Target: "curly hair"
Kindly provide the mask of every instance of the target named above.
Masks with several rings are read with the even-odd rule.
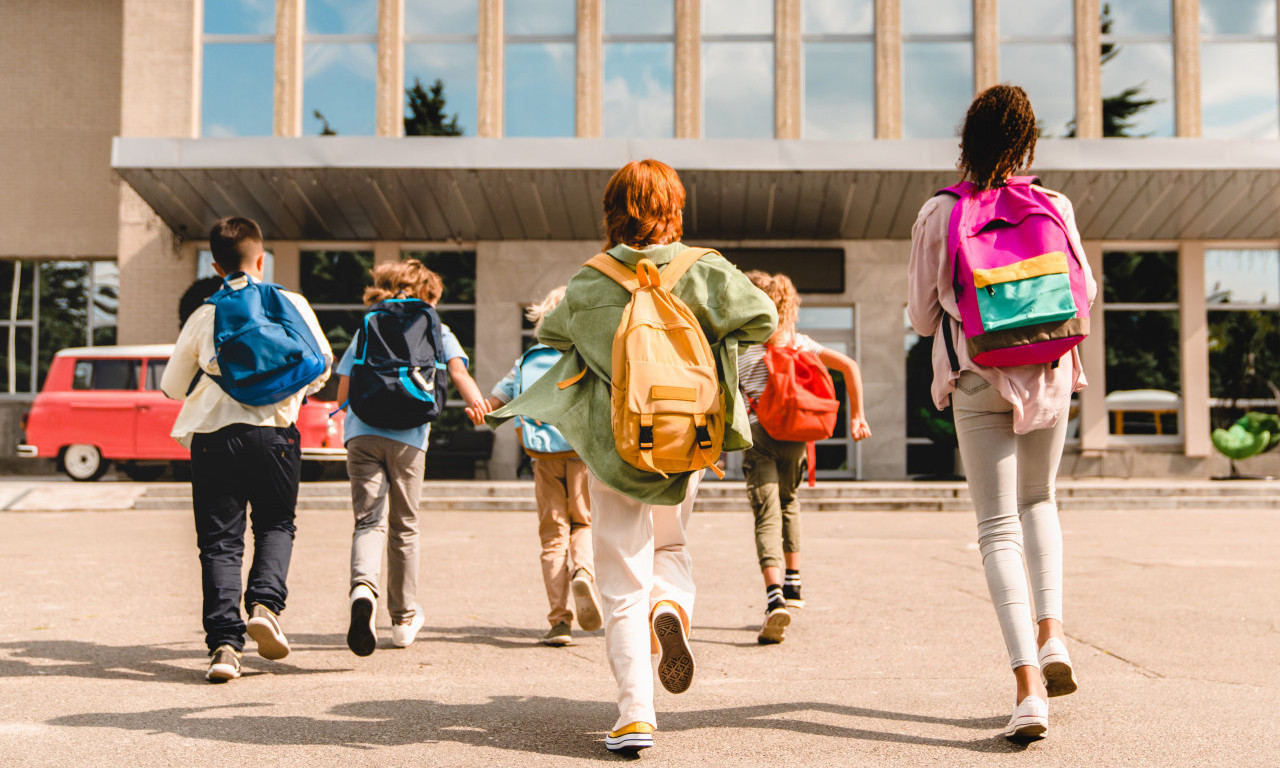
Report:
[[[980,189],[988,189],[1001,184],[1018,170],[1029,168],[1033,161],[1038,129],[1035,115],[1026,93],[1020,86],[1001,84],[986,89],[975,98],[968,109],[963,126],[960,148],[961,152],[957,167],[963,178],[968,178]]]
[[[608,240],[606,250],[620,244],[641,248],[651,245],[678,242],[683,235],[683,209],[686,197],[684,188],[675,170],[665,163],[651,159],[629,162],[616,172],[609,181],[603,197],[604,222]]]
[[[391,262],[378,265],[371,270],[373,284],[364,290],[363,300],[367,307],[390,298],[416,298],[434,306],[443,295],[443,283],[440,276],[415,259],[408,259],[400,262]]]
[[[566,293],[566,286],[562,285],[553,289],[539,302],[528,307],[525,312],[525,316],[530,322],[534,323],[535,331],[539,328],[544,317],[562,301]]]
[[[793,332],[797,321],[800,302],[800,296],[792,280],[783,273],[771,274],[757,270],[752,270],[743,274],[773,301],[777,309],[778,317],[777,329],[786,333]]]

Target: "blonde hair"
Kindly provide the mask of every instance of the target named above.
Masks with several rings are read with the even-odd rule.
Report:
[[[566,286],[562,285],[553,289],[539,302],[528,307],[525,312],[526,318],[534,324],[535,332],[539,328],[544,317],[562,301],[566,293]]]
[[[778,330],[789,333],[793,332],[797,321],[800,302],[800,296],[791,279],[785,274],[771,274],[757,270],[752,270],[745,273],[746,277],[772,300],[777,308],[778,318]]]
[[[443,294],[443,283],[440,276],[415,259],[408,259],[403,261],[380,264],[371,270],[373,284],[365,289],[363,299],[366,306],[391,298],[416,298],[433,305],[437,303]]]

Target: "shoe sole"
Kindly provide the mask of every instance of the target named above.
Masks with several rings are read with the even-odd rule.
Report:
[[[1004,733],[1005,738],[1014,741],[1030,741],[1044,738],[1047,733],[1047,724],[1041,720],[1028,718],[1010,725]]]
[[[279,660],[288,656],[290,649],[284,636],[275,629],[269,620],[261,618],[252,618],[247,625],[247,635],[256,642],[259,657],[269,660]]]
[[[574,579],[571,583],[571,588],[575,601],[576,618],[581,629],[588,632],[600,630],[602,624],[601,609],[592,588],[590,581],[585,579]]]
[[[347,645],[354,654],[363,657],[371,655],[377,647],[377,640],[372,628],[372,619],[374,607],[374,602],[366,598],[361,598],[352,602],[350,607],[351,618],[347,636]]]
[[[230,680],[237,679],[240,675],[240,670],[231,665],[227,664],[213,664],[209,669],[206,675],[206,679],[210,682],[215,683],[224,683]]]
[[[634,753],[654,746],[652,734],[644,734],[632,733],[617,737],[606,736],[606,747],[609,751],[623,753]]]
[[[686,638],[680,618],[675,613],[663,612],[653,619],[653,629],[658,641],[661,653],[657,671],[659,679],[664,688],[670,693],[677,694],[687,691],[691,684],[695,667],[694,659]]]
[[[800,609],[804,608],[806,603],[804,599],[786,599],[785,601],[786,607],[790,609],[793,608]]]
[[[1046,689],[1049,697],[1058,697],[1068,695],[1075,692],[1078,688],[1072,668],[1067,662],[1048,662],[1043,667],[1042,674]]]
[[[767,617],[764,625],[758,637],[758,643],[762,645],[783,643],[785,637],[785,632],[791,621],[791,615],[785,611],[775,611]]]
[[[572,645],[572,638],[542,638],[539,642],[544,645],[551,647],[563,647]]]

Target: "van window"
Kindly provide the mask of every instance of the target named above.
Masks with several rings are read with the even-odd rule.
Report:
[[[73,390],[136,390],[141,366],[141,360],[113,359],[103,359],[99,360],[81,360],[76,363],[73,376]]]
[[[153,359],[147,361],[147,369],[145,385],[144,389],[151,391],[157,391],[161,389],[161,382],[167,362],[166,360],[159,360]]]

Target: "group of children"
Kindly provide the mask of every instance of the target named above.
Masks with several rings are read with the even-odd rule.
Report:
[[[682,244],[685,191],[674,169],[653,159],[629,163],[612,176],[603,199],[607,248],[528,312],[540,342],[517,360],[511,371],[485,398],[467,371],[468,359],[447,325],[440,329],[440,356],[474,423],[496,426],[515,417],[533,466],[550,628],[540,641],[553,646],[570,644],[574,620],[585,632],[604,627],[607,658],[618,686],[618,715],[605,740],[611,751],[632,752],[652,746],[656,722],[651,654],[658,654],[657,679],[672,694],[688,690],[697,669],[688,636],[696,597],[686,530],[704,468],[716,471],[721,451],[746,450],[743,461],[766,597],[759,644],[782,643],[794,609],[801,607],[799,503],[805,443],[771,436],[755,413],[773,372],[766,360],[767,347],[794,349],[841,373],[847,393],[849,435],[854,441],[869,438],[858,365],[797,331],[799,293],[786,275],[740,271],[719,253]],[[202,305],[185,321],[161,387],[169,397],[186,400],[172,435],[191,448],[193,499],[204,586],[204,625],[211,658],[207,679],[219,682],[237,678],[246,631],[264,658],[282,659],[290,650],[277,618],[284,607],[300,461],[295,418],[304,397],[323,386],[334,357],[305,299],[285,291],[325,355],[325,371],[280,403],[250,407],[226,395],[218,386],[213,307]],[[370,425],[349,409],[345,428],[355,525],[351,554],[349,648],[361,657],[374,652],[383,550],[389,562],[386,596],[394,646],[409,646],[425,621],[416,593],[420,553],[417,512],[430,424],[400,430]],[[1036,542],[1047,550],[1038,564],[1037,600],[1050,599],[1039,623],[1038,656],[1013,609],[999,608],[1018,679],[1018,707],[1006,735],[1030,738],[1044,733],[1048,715],[1042,699],[1076,689],[1060,628],[1061,549],[1049,471],[1033,500],[996,516],[988,507],[1026,494],[1003,466],[975,492],[989,582],[1015,597],[1021,562],[1019,515],[1039,521]],[[962,451],[973,474],[986,479],[977,450],[1015,453],[1025,462],[1023,431],[994,398],[977,406],[956,400]],[[946,246],[922,245],[920,230],[942,220],[937,197],[922,210],[913,249],[911,317],[919,333],[937,333],[943,314],[956,315],[931,281]],[[209,239],[217,273],[230,276],[225,291],[262,280],[263,237],[251,220],[219,220]],[[415,300],[434,306],[444,290],[439,277],[415,260],[376,266],[364,303]],[[677,319],[664,328],[686,324],[670,351],[654,353],[652,339],[627,347],[638,314],[655,311]],[[980,392],[992,377],[966,355],[953,369],[937,366],[943,395]],[[1048,458],[1033,465],[1051,471],[1062,444],[1057,404],[1030,426]],[[242,622],[240,572],[247,501],[253,508],[254,557],[243,599],[250,620]],[[1071,365],[1038,372],[1065,394],[1082,385],[1076,352]],[[359,333],[337,365],[339,400],[345,403],[362,338]],[[993,393],[1036,391],[1029,371],[1011,381],[996,376]],[[1025,146],[996,180],[1031,161]],[[687,420],[689,436],[674,435],[667,416]],[[703,365],[679,367],[672,358],[701,353]],[[643,402],[659,400],[669,413],[654,414]],[[1011,432],[998,446],[991,430]],[[628,357],[639,348],[657,361]],[[1009,109],[1003,92],[992,109]],[[625,420],[639,410],[638,428]]]

